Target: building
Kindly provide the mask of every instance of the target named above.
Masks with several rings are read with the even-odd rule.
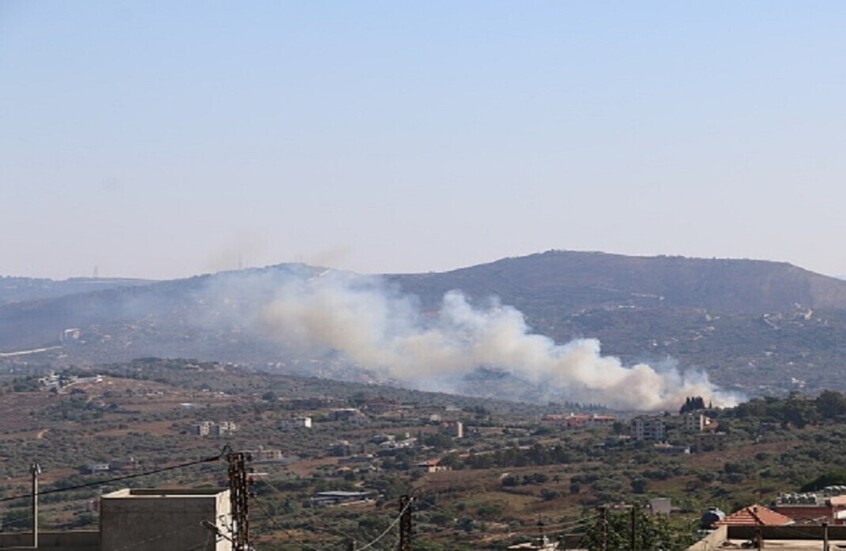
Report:
[[[449,421],[441,424],[440,431],[443,434],[448,435],[454,438],[464,438],[464,424],[460,421]]]
[[[267,449],[260,446],[257,450],[249,450],[245,452],[248,456],[252,457],[252,463],[265,463],[282,462],[286,460],[286,458],[281,449]]]
[[[301,428],[312,428],[312,418],[307,416],[299,416],[291,419],[287,419],[282,421],[280,425],[280,430],[289,430]]]
[[[423,461],[417,464],[417,467],[425,470],[425,472],[431,473],[447,471],[451,470],[450,466],[441,464],[441,459],[439,458]]]
[[[232,523],[229,489],[124,489],[99,497],[99,505],[91,508],[100,512],[100,530],[39,531],[37,548],[44,551],[101,551],[156,550],[231,551]],[[0,549],[33,549],[33,537],[31,533],[0,533]]]
[[[207,421],[203,421],[193,426],[194,435],[203,436],[224,436],[229,434],[238,430],[237,424],[231,421],[223,421],[219,422]]]
[[[93,463],[87,465],[84,469],[85,472],[89,474],[94,474],[106,472],[110,470],[110,463]]]
[[[136,460],[131,457],[126,460],[116,460],[110,461],[109,466],[111,471],[137,471],[140,467],[140,463]]]
[[[375,492],[369,491],[363,491],[359,492],[351,491],[329,491],[325,492],[319,492],[310,498],[311,507],[322,507],[336,505],[347,505],[357,503],[365,503],[373,500],[376,496]]]
[[[760,505],[755,504],[740,509],[723,519],[716,522],[713,527],[726,526],[786,526],[795,523],[792,519],[782,514]]]
[[[383,397],[368,398],[364,403],[364,408],[369,412],[375,415],[380,415],[398,409],[401,404],[395,400],[383,398]]]
[[[548,414],[543,416],[542,421],[546,423],[553,424],[569,429],[584,429],[612,425],[617,419],[612,416],[592,414],[578,414],[572,412],[566,415],[556,414]]]
[[[717,428],[717,423],[709,417],[705,415],[696,413],[688,413],[683,416],[682,423],[682,427],[685,432],[702,432],[706,430],[713,430]]]
[[[343,408],[341,409],[336,409],[331,411],[331,419],[334,421],[340,421],[348,424],[361,425],[369,423],[369,418],[357,408]]]
[[[559,542],[551,540],[547,536],[543,535],[536,541],[520,543],[518,544],[511,545],[506,549],[523,550],[530,550],[553,551],[559,549]]]
[[[704,432],[696,434],[694,439],[693,450],[698,453],[705,451],[721,450],[724,446],[726,436],[727,436],[725,432],[718,432],[704,431]]]
[[[673,511],[672,500],[669,498],[654,498],[649,500],[648,508],[649,512],[654,515],[670,515]]]
[[[803,494],[782,494],[772,507],[773,510],[793,519],[796,523],[803,524],[810,523],[815,524],[823,521],[833,524],[842,525],[846,524],[846,495],[820,495],[811,493]]]
[[[230,533],[232,523],[229,490],[213,489],[191,489],[183,490],[161,489],[123,489],[100,497],[100,551],[116,551],[128,549],[191,549],[206,551],[230,551],[232,547],[230,539],[224,535]]]
[[[657,417],[640,416],[633,419],[630,426],[630,435],[635,440],[644,440],[656,442],[663,442],[666,438],[666,426],[663,418]]]
[[[747,548],[772,549],[796,551],[806,550],[813,551],[823,549],[826,541],[829,549],[840,549],[846,546],[846,527],[842,526],[818,525],[801,526],[801,530],[794,526],[721,526],[716,530],[708,534],[705,538],[688,548],[687,551],[714,551],[720,549],[738,549]]]

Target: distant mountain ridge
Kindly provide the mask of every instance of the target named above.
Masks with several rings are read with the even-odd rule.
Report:
[[[0,304],[56,298],[69,295],[123,287],[130,287],[146,285],[153,282],[151,280],[124,278],[71,278],[63,280],[7,276],[0,276]]]
[[[715,382],[753,394],[828,388],[846,390],[846,281],[820,275],[780,261],[638,257],[592,252],[551,251],[439,273],[383,275],[384,280],[409,295],[416,295],[424,309],[437,309],[447,291],[458,289],[478,304],[493,296],[522,312],[532,330],[562,343],[578,337],[596,337],[602,341],[603,351],[620,357],[626,362],[675,360],[683,367],[705,368]],[[88,283],[63,288],[65,295],[10,302],[0,293],[0,368],[28,362],[77,365],[124,361],[147,356],[192,358],[231,362],[336,378],[362,375],[336,355],[320,357],[297,356],[269,336],[251,328],[260,307],[272,300],[277,285],[293,274],[305,278],[317,277],[327,270],[298,264],[282,264],[263,268],[218,273],[160,282],[117,280],[97,291],[86,292]]]
[[[703,259],[674,256],[639,257],[593,252],[550,251],[523,257],[503,259],[487,264],[441,273],[387,276],[408,290],[432,298],[454,288],[471,290],[475,294],[494,294],[510,304],[542,307],[546,303],[553,303],[555,309],[574,310],[629,303],[635,305],[706,309],[714,312],[751,314],[790,310],[796,305],[813,308],[846,309],[846,281],[814,273],[787,263],[756,260]]]

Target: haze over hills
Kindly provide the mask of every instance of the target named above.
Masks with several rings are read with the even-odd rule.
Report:
[[[0,304],[38,300],[121,287],[139,286],[152,283],[148,280],[123,278],[74,278],[58,281],[49,279],[6,276],[0,276]]]
[[[0,306],[0,362],[66,365],[121,361],[143,356],[182,357],[235,362],[294,373],[364,380],[393,380],[420,386],[496,394],[504,388],[517,399],[554,399],[544,389],[573,387],[577,398],[603,397],[590,373],[597,371],[627,387],[664,385],[668,378],[650,382],[648,373],[633,386],[630,372],[610,363],[594,349],[595,343],[559,346],[537,335],[546,335],[562,345],[576,338],[599,338],[603,352],[619,356],[627,367],[642,361],[658,366],[676,363],[687,379],[671,381],[658,400],[703,384],[698,370],[706,370],[714,384],[750,394],[829,388],[843,390],[843,360],[846,346],[846,283],[787,264],[765,261],[622,256],[599,253],[553,251],[441,273],[390,275],[379,278],[361,277],[302,265],[288,264],[153,283],[133,281],[94,292],[77,292],[57,297],[45,295]],[[591,357],[589,369],[574,368],[570,357]],[[425,361],[408,363],[409,350],[415,350]],[[507,369],[496,368],[498,357],[509,356]],[[47,352],[15,353],[51,347]],[[459,288],[466,297],[448,293]]]

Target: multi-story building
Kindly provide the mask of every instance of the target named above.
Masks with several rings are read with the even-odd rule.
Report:
[[[638,440],[643,440],[657,442],[661,442],[666,440],[666,426],[663,417],[647,416],[641,416],[633,419],[630,426],[630,434],[633,439]]]

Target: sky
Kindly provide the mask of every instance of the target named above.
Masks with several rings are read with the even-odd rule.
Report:
[[[246,266],[301,262],[371,273],[440,271],[552,249],[593,250],[625,254],[767,259],[789,262],[828,275],[846,274],[846,181],[846,32],[846,2],[838,1],[478,1],[347,2],[269,1],[0,1],[0,275],[45,277],[106,276],[172,278]]]

